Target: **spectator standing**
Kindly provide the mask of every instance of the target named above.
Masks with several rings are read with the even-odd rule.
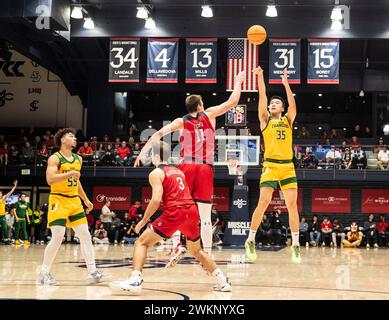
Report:
[[[320,224],[317,215],[313,215],[311,224],[310,229],[310,242],[312,246],[318,246],[320,242],[321,235],[320,230]]]
[[[369,214],[368,219],[369,220],[364,223],[364,229],[366,237],[367,242],[366,243],[366,248],[370,248],[371,239],[372,241],[373,239],[373,244],[375,248],[378,248],[378,241],[377,224],[374,220],[374,214]]]
[[[116,162],[119,166],[124,166],[126,163],[127,165],[129,154],[130,154],[130,150],[127,146],[126,142],[124,141],[122,141],[121,146],[117,148],[117,154],[115,158]]]
[[[102,207],[101,211],[102,217],[101,221],[104,226],[105,231],[106,230],[110,230],[113,219],[114,212],[110,210],[111,201],[110,203],[110,201],[106,199],[105,205]]]
[[[358,124],[355,125],[355,126],[352,134],[358,138],[361,138],[363,134],[361,128],[362,127]]]
[[[389,244],[388,240],[388,236],[389,222],[386,222],[385,220],[385,216],[383,215],[380,216],[380,221],[377,226],[378,235],[379,239],[379,245],[382,246],[386,246]]]
[[[335,219],[333,223],[332,242],[333,246],[337,247],[338,245],[338,239],[340,239],[339,243],[342,248],[343,245],[343,240],[344,240],[346,235],[345,235],[343,226],[342,225],[339,221]]]
[[[324,217],[324,218],[321,224],[322,243],[322,245],[324,248],[327,244],[331,246],[332,236],[332,224],[328,218],[329,217]]]
[[[339,139],[340,137],[340,136],[339,132],[335,129],[334,128],[332,129],[331,130],[329,137],[331,139]]]
[[[0,226],[2,230],[2,242],[6,244],[9,244],[10,240],[8,236],[8,225],[6,219],[6,212],[7,214],[6,207],[6,199],[10,197],[17,187],[17,179],[16,181],[15,179],[13,188],[7,194],[3,195],[2,191],[0,189]]]
[[[137,222],[141,219],[142,215],[141,201],[135,201],[135,203],[130,207],[129,212],[129,219],[135,222]]]
[[[9,151],[8,144],[5,142],[0,148],[0,165],[8,165],[8,157]]]
[[[211,218],[213,237],[213,243],[217,245],[223,244],[222,243],[222,241],[220,237],[221,230],[221,226],[222,220],[221,216],[217,210],[215,206],[213,206],[211,213]]]
[[[364,130],[364,137],[369,138],[373,137],[372,136],[371,129],[369,127],[365,127]]]
[[[111,243],[118,244],[120,240],[119,237],[120,233],[121,221],[121,219],[114,213],[113,212],[112,219],[111,229],[109,230],[108,237]]]
[[[377,158],[378,160],[377,165],[380,170],[389,170],[389,152],[387,146],[383,146],[381,150],[379,152]]]

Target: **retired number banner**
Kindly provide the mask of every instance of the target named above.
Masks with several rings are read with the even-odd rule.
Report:
[[[186,41],[186,83],[216,83],[217,81],[216,67],[217,63],[217,38],[187,38]]]
[[[140,42],[139,38],[110,38],[110,52],[109,75],[109,82],[139,82],[139,60]]]
[[[148,42],[147,70],[147,76],[146,83],[178,83],[178,38],[173,38],[167,39],[149,39]]]
[[[308,73],[307,80],[308,84],[339,84],[339,39],[308,39]]]
[[[287,67],[289,77],[288,79],[290,84],[300,84],[301,82],[300,60],[301,54],[301,39],[269,39],[269,70],[269,84],[281,84],[282,82],[281,75],[283,74],[283,70]]]

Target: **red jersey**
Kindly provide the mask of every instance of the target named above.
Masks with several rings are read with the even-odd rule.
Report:
[[[198,112],[196,117],[194,117],[189,114],[183,117],[184,127],[180,137],[180,142],[182,146],[181,151],[182,163],[201,163],[214,165],[215,130],[209,118],[204,112]]]
[[[190,192],[186,182],[184,173],[176,167],[172,166],[164,165],[160,165],[159,168],[163,170],[165,174],[165,177],[163,183],[163,194],[162,201],[164,206],[164,210],[174,207],[185,206],[189,206],[195,204],[190,194]]]

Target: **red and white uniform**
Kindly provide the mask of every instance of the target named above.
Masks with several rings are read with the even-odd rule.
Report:
[[[165,174],[165,177],[163,183],[163,195],[162,199],[164,208],[162,215],[151,223],[151,229],[164,238],[170,238],[178,229],[185,235],[188,240],[192,241],[196,241],[200,238],[199,221],[199,216],[198,209],[192,198],[183,172],[174,166],[160,165],[159,168],[163,170]]]
[[[181,162],[178,167],[184,173],[193,199],[198,202],[211,203],[213,192],[213,171],[215,138],[215,130],[208,116],[203,112],[199,112],[195,118],[189,114],[183,117],[184,125],[180,138],[180,142],[182,146],[181,153]]]

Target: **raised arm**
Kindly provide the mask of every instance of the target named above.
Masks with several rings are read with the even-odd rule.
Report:
[[[292,125],[295,119],[297,112],[296,104],[294,96],[289,84],[288,80],[288,76],[287,69],[284,69],[284,72],[282,76],[282,82],[285,88],[285,90],[287,95],[288,105],[288,111],[286,115],[290,123],[290,125]]]
[[[145,145],[136,159],[134,165],[134,167],[139,167],[140,160],[145,157],[145,156],[151,148],[153,143],[153,142],[158,141],[163,137],[176,131],[183,129],[184,123],[182,118],[176,118],[174,121],[160,129],[160,130],[154,133],[149,139]]]
[[[46,173],[46,178],[48,185],[52,185],[68,179],[72,177],[78,180],[80,176],[80,172],[76,171],[70,171],[65,173],[59,174],[58,173],[59,159],[57,156],[53,155],[48,159],[48,161]]]
[[[246,72],[242,71],[236,76],[235,81],[234,89],[232,92],[228,100],[221,104],[217,106],[211,107],[205,110],[205,112],[210,119],[214,119],[218,116],[225,114],[228,110],[236,106],[239,102],[241,94],[241,86],[245,79],[245,73]]]
[[[9,192],[5,195],[3,196],[3,200],[5,200],[14,192],[17,187],[17,185],[18,181],[16,179],[14,182],[14,185],[10,192]]]
[[[252,71],[257,75],[258,83],[258,92],[259,96],[258,103],[258,118],[260,122],[261,128],[262,131],[266,126],[269,118],[268,107],[268,99],[266,93],[266,88],[263,74],[263,70],[259,65],[257,68]]]
[[[162,170],[157,168],[150,173],[149,178],[149,182],[152,188],[152,197],[147,207],[143,217],[139,222],[135,228],[135,233],[139,233],[142,228],[146,225],[150,218],[155,212],[159,207],[162,199],[163,193],[163,184],[164,174]]]

